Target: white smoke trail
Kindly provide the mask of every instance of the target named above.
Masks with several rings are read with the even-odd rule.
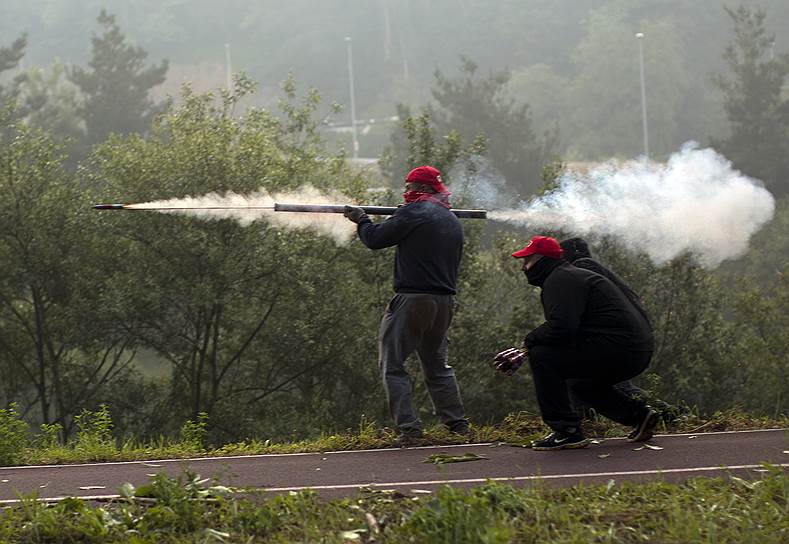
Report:
[[[724,260],[738,258],[747,251],[750,237],[772,218],[775,205],[773,196],[758,182],[733,169],[730,162],[712,149],[700,149],[695,142],[688,142],[663,165],[633,161],[622,164],[608,163],[592,170],[588,174],[568,173],[560,178],[556,189],[516,209],[489,212],[488,218],[529,227],[557,230],[584,236],[614,236],[632,249],[646,252],[656,264],[661,264],[686,251],[692,251],[702,266],[714,268]]]
[[[307,213],[275,212],[271,209],[254,209],[268,207],[273,208],[275,202],[307,204],[336,204],[349,200],[338,193],[324,193],[311,186],[305,186],[297,191],[271,194],[263,190],[244,195],[231,192],[222,194],[213,193],[197,196],[127,205],[129,209],[155,209],[161,213],[169,213],[182,214],[205,219],[233,219],[244,225],[250,225],[253,221],[263,218],[271,224],[285,228],[311,228],[334,239],[338,244],[347,243],[355,233],[355,225],[341,214],[329,213]],[[165,208],[211,208],[214,207],[227,207],[236,209],[187,209],[169,210]],[[238,209],[248,207],[253,209]]]

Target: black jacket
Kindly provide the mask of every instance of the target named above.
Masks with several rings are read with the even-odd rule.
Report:
[[[631,289],[620,276],[613,272],[591,257],[581,257],[571,262],[574,266],[595,272],[605,277],[617,286],[647,321],[652,329],[651,321],[648,314],[636,292]]]
[[[408,204],[398,208],[392,216],[380,224],[375,224],[365,217],[358,224],[357,231],[360,239],[369,249],[380,249],[396,245],[394,269],[394,290],[399,293],[456,294],[457,275],[463,247],[463,232],[459,220],[449,209],[428,200]]]
[[[562,241],[560,244],[564,251],[563,255],[565,259],[575,266],[595,272],[607,278],[611,281],[619,288],[642,315],[651,324],[649,316],[642,304],[639,295],[627,285],[624,280],[592,257],[586,241],[581,238],[576,237]]]
[[[561,259],[552,259],[545,257],[536,263],[533,268],[540,274],[541,298],[546,321],[527,335],[525,341],[527,348],[542,344],[565,345],[578,345],[586,341],[604,340],[632,351],[653,351],[653,336],[648,322],[616,285],[606,278],[596,273],[576,267]]]

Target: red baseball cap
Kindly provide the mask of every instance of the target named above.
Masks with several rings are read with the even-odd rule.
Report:
[[[428,166],[420,166],[411,170],[407,175],[405,179],[406,183],[421,183],[431,185],[439,193],[446,194],[450,194],[447,188],[442,182],[440,171],[434,167]]]
[[[524,248],[511,254],[514,258],[524,258],[532,255],[537,254],[557,259],[562,257],[563,251],[557,240],[551,237],[543,236],[534,236]]]

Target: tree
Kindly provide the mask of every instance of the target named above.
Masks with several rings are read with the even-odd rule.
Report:
[[[68,142],[72,144],[84,139],[84,123],[79,114],[79,96],[77,88],[66,79],[66,68],[57,58],[50,67],[45,69],[36,67],[29,69],[24,75],[24,80],[20,87],[21,105],[26,123],[30,126],[49,131],[59,142]]]
[[[262,219],[243,225],[230,219],[214,220],[199,217],[136,213],[101,217],[111,242],[108,252],[125,256],[104,282],[113,294],[119,322],[170,369],[166,413],[194,419],[201,412],[209,413],[214,436],[232,440],[272,432],[288,435],[296,426],[312,430],[354,417],[370,404],[373,389],[368,364],[353,354],[374,352],[374,320],[363,323],[369,296],[355,273],[357,254],[311,231],[301,232],[279,228]],[[328,155],[321,147],[313,114],[319,97],[311,92],[299,104],[292,81],[286,82],[281,119],[263,110],[250,110],[240,117],[232,114],[234,106],[254,86],[240,77],[232,94],[225,93],[220,100],[185,89],[181,106],[169,108],[154,124],[150,136],[114,136],[106,143],[97,147],[84,172],[87,183],[106,198],[142,201],[230,191],[244,195],[263,189],[271,193],[292,190],[305,184],[359,196],[365,185],[360,176],[349,171],[342,155]],[[351,301],[360,306],[348,315]]]
[[[606,160],[612,157],[630,158],[643,153],[641,96],[640,92],[638,46],[634,35],[637,29],[645,34],[644,53],[650,152],[654,158],[674,152],[687,138],[679,130],[690,75],[685,65],[685,48],[676,32],[671,18],[632,20],[631,2],[612,2],[592,12],[586,22],[587,33],[574,49],[573,56],[576,69],[563,96],[557,97],[563,120],[561,127],[563,133],[572,135],[569,147],[569,154],[588,160]]]
[[[416,166],[430,164],[441,170],[445,183],[450,182],[452,170],[458,164],[468,172],[475,168],[473,157],[484,154],[486,143],[484,135],[477,135],[471,143],[464,147],[463,139],[456,130],[451,130],[442,137],[434,121],[432,112],[426,108],[419,116],[412,116],[409,109],[403,105],[398,105],[398,114],[401,123],[391,135],[390,144],[384,152],[381,162],[383,172],[396,189],[400,188],[407,173]]]
[[[439,71],[435,73],[435,85],[431,92],[438,105],[433,115],[439,131],[446,133],[455,129],[465,141],[470,141],[482,134],[487,141],[487,156],[504,177],[512,191],[525,197],[533,193],[540,185],[539,176],[543,165],[553,159],[558,152],[558,130],[546,130],[540,138],[535,134],[528,105],[524,103],[518,104],[506,93],[510,75],[507,71],[494,73],[485,78],[476,78],[477,65],[467,58],[461,58],[461,76],[456,79],[449,78]]]
[[[737,10],[725,9],[734,23],[735,39],[726,47],[723,57],[729,69],[729,77],[721,75],[715,78],[715,82],[724,95],[724,106],[731,128],[731,135],[726,139],[714,143],[745,174],[761,179],[772,192],[778,195],[789,194],[789,155],[786,151],[786,142],[789,135],[789,99],[782,92],[789,73],[789,53],[774,55],[775,36],[767,33],[765,26],[766,15],[764,11],[741,6]]]
[[[99,286],[102,282],[102,256],[97,252],[99,236],[88,214],[88,202],[62,168],[62,158],[50,137],[38,130],[16,123],[4,125],[0,142],[0,261],[4,264],[0,281],[0,364],[6,373],[17,376],[19,387],[12,395],[25,406],[26,413],[37,405],[37,420],[45,423],[58,422],[68,434],[74,414],[90,403],[108,384],[128,371],[132,353],[129,337],[110,320],[102,320],[105,301]]]
[[[738,289],[734,296],[736,316],[744,333],[738,345],[737,361],[740,372],[745,375],[741,389],[741,403],[755,412],[775,417],[786,415],[789,411],[789,364],[786,359],[789,345],[789,279],[785,273],[781,272],[774,275],[771,285],[762,289],[749,276],[743,276],[737,284]]]
[[[0,47],[0,73],[16,68],[24,55],[27,42],[26,35],[24,33],[18,38],[8,47]],[[0,108],[6,107],[7,104],[14,101],[18,95],[18,88],[22,79],[18,76],[12,79],[11,85],[7,88],[0,84]]]
[[[83,98],[79,113],[85,121],[86,144],[91,145],[103,141],[111,133],[125,134],[134,133],[143,134],[149,129],[152,119],[163,110],[163,105],[154,103],[150,96],[151,89],[164,81],[168,68],[168,63],[165,59],[158,65],[143,67],[147,54],[143,49],[128,44],[113,16],[102,10],[97,20],[103,31],[102,35],[92,37],[92,57],[89,63],[89,70],[78,67],[72,68],[68,78],[81,89]]]

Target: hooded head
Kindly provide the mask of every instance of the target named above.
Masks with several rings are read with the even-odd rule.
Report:
[[[587,243],[584,239],[578,237],[574,238],[570,238],[562,241],[559,245],[563,250],[565,259],[571,263],[580,258],[590,258],[591,256]]]

